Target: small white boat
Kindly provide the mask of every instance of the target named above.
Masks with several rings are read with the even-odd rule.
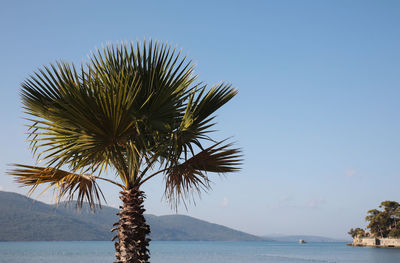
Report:
[[[302,244],[307,243],[305,240],[301,239],[300,238],[299,243]]]

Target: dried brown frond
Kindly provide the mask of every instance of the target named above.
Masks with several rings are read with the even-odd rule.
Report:
[[[192,197],[196,193],[200,195],[201,191],[206,191],[210,189],[210,181],[206,172],[213,172],[221,174],[239,171],[241,162],[242,162],[240,149],[235,148],[231,148],[232,144],[228,144],[220,146],[224,141],[221,141],[200,152],[188,159],[184,162],[171,167],[166,174],[166,180],[165,197],[171,204],[176,209],[182,198],[182,197],[186,199]]]
[[[10,170],[8,173],[16,177],[16,182],[24,186],[32,187],[29,192],[31,195],[35,189],[40,185],[45,184],[49,184],[45,190],[45,191],[51,187],[54,187],[57,202],[61,201],[64,197],[68,202],[76,198],[78,208],[82,207],[83,202],[88,202],[90,208],[94,210],[97,204],[101,208],[101,199],[105,200],[103,194],[99,187],[94,176],[85,174],[70,173],[62,170],[49,167],[43,167],[15,164],[14,164],[15,169]]]

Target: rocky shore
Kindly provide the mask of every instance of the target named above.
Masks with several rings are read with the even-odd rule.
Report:
[[[385,238],[367,237],[362,237],[358,238],[354,238],[352,243],[348,244],[353,246],[357,246],[376,247],[397,248],[400,248],[400,239],[398,238]]]

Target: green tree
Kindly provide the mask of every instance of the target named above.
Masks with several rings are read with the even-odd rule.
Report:
[[[394,221],[394,224],[395,228],[400,228],[400,223],[399,225],[400,219],[400,206],[398,207],[392,212],[392,216]]]
[[[392,229],[389,233],[389,237],[394,238],[400,238],[400,229],[398,228],[394,228],[396,229]]]
[[[97,180],[107,181],[121,188],[122,205],[119,214],[119,222],[115,224],[116,236],[116,262],[149,262],[148,246],[150,229],[145,221],[143,203],[145,196],[141,189],[142,185],[155,176],[163,176],[165,181],[165,197],[174,206],[197,193],[210,188],[208,172],[223,174],[238,171],[241,163],[241,151],[225,141],[214,141],[210,136],[214,123],[214,112],[234,97],[237,91],[228,84],[218,84],[209,89],[203,83],[196,83],[193,65],[168,45],[151,43],[110,46],[92,54],[88,63],[77,68],[72,64],[60,62],[38,70],[23,83],[21,95],[28,122],[28,136],[34,156],[44,163],[43,167],[17,164],[11,172],[23,186],[30,186],[31,194],[40,184],[47,184],[55,189],[57,199],[76,199],[79,205],[86,201],[93,210],[103,197]],[[116,173],[117,177],[104,177],[110,172]]]
[[[384,208],[384,212],[385,211],[389,213],[392,213],[400,206],[399,203],[398,203],[394,201],[383,201],[379,207],[382,208]]]
[[[379,212],[379,213],[373,216],[367,216],[369,223],[367,226],[370,230],[373,235],[381,237],[387,237],[388,234],[390,230],[389,225],[390,227],[390,218],[387,212]]]
[[[397,235],[397,230],[399,226],[398,222],[400,218],[400,206],[398,202],[392,201],[382,201],[379,207],[384,209],[382,211],[374,209],[368,211],[369,215],[365,219],[370,222],[367,227],[372,231],[370,232],[376,236],[385,237],[389,236],[393,237]]]
[[[383,201],[379,207],[382,208],[384,208],[384,212],[386,212],[390,218],[390,229],[394,229],[397,227],[399,219],[400,219],[400,204],[394,201]]]
[[[365,235],[365,231],[363,229],[359,228],[354,228],[356,229],[351,228],[349,232],[347,233],[353,237],[351,238],[359,237],[363,237]]]

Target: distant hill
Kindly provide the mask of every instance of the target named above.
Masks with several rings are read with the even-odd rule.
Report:
[[[109,207],[105,207],[94,214],[84,208],[78,213],[71,205],[67,206],[61,205],[57,207],[37,201],[16,193],[6,192],[0,191],[0,241],[41,241],[104,240],[111,240],[113,234],[108,231],[112,228],[112,224],[118,221],[116,214],[119,210]],[[187,216],[179,215],[169,215],[163,216],[145,215],[147,221],[151,228],[151,236],[152,240],[193,240],[216,241],[239,241],[262,240],[262,238],[242,232],[220,225],[214,224]]]
[[[209,223],[192,217],[181,215],[169,215],[161,216],[147,215],[146,219],[151,227],[152,231],[152,238],[155,240],[194,240],[221,241],[242,241],[263,240],[262,238],[232,229],[221,225]]]
[[[347,240],[336,239],[325,237],[320,236],[304,235],[265,235],[267,236],[263,236],[263,238],[282,242],[297,242],[301,239],[306,241],[307,242],[346,242]]]

